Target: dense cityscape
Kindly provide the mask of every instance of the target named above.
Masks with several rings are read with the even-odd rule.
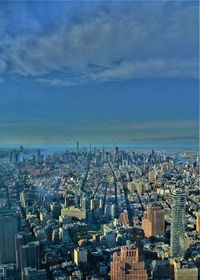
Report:
[[[200,280],[200,176],[199,67],[199,1],[195,0],[0,0],[0,280]]]
[[[77,142],[76,148],[72,149],[49,153],[42,149],[29,149],[22,146],[16,149],[1,149],[0,154],[1,158],[0,173],[0,280],[7,280],[21,279],[26,280],[53,279],[57,280],[72,279],[101,279],[122,280],[171,279],[180,280],[189,279],[198,280],[200,273],[200,204],[199,166],[198,153],[193,151],[139,150],[132,148],[126,149],[115,146],[111,148],[96,148],[91,146],[84,148]]]

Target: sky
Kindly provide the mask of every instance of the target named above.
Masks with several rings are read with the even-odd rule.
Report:
[[[135,141],[149,143],[153,141],[164,143],[168,141],[182,145],[186,143],[198,143],[199,107],[199,58],[198,1],[164,1],[71,1],[8,1],[0,1],[0,145],[12,145],[16,144],[33,145],[41,144],[48,145],[62,145],[78,141],[90,143],[100,142],[105,143],[117,142],[130,143]]]

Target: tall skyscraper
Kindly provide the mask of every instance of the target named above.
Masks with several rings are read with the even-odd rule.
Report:
[[[76,151],[78,154],[79,152],[79,142],[77,140]]]
[[[16,235],[18,231],[18,227],[17,214],[11,210],[5,209],[0,209],[0,264],[11,263],[15,263],[16,259],[15,254],[15,235]]]
[[[139,255],[139,252],[137,247],[133,245],[128,245],[130,246],[122,246],[121,248],[121,252],[119,253],[114,253],[113,256],[113,260],[111,266],[111,280],[129,280],[133,279],[146,280],[148,279],[147,271],[146,273],[144,262]]]
[[[145,236],[148,237],[160,235],[164,235],[165,233],[165,222],[164,215],[165,217],[165,212],[159,205],[155,204],[152,205],[147,207],[147,211],[144,212],[144,216],[142,220],[142,227],[144,231]]]
[[[27,243],[31,242],[32,238],[32,234],[31,233],[21,232],[19,233],[15,236],[15,243],[16,259],[16,264],[17,270],[21,270],[21,248],[22,246],[27,244]]]
[[[23,272],[23,269],[28,267],[35,268],[39,268],[40,262],[40,253],[39,242],[37,241],[33,241],[35,242],[31,242],[26,245],[21,246],[21,269]]]
[[[185,225],[185,212],[186,196],[184,192],[179,189],[178,189],[174,195],[173,194],[172,211],[171,219],[172,218],[171,223],[171,227],[170,248],[170,253],[172,257],[183,257],[184,255],[184,245]]]

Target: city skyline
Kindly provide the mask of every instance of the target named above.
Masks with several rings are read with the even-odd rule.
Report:
[[[66,279],[89,280],[140,280],[196,280],[200,279],[200,191],[199,114],[199,1],[190,0],[0,0],[0,280],[53,280]]]
[[[136,142],[165,144],[169,142],[173,145],[191,145],[198,148],[199,121],[198,96],[199,83],[198,76],[198,1],[111,2],[99,1],[63,2],[51,1],[47,8],[46,1],[29,2],[25,1],[15,3],[11,1],[2,1],[0,5],[0,78],[0,146],[21,144],[26,145],[63,145],[67,143],[74,143],[78,140],[85,143],[111,143],[115,142],[126,143]]]

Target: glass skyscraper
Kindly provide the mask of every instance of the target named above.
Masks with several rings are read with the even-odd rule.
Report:
[[[185,212],[186,196],[183,190],[178,189],[174,195],[173,194],[172,213],[171,229],[170,246],[170,253],[172,257],[183,257],[184,255],[184,245],[185,225]]]

